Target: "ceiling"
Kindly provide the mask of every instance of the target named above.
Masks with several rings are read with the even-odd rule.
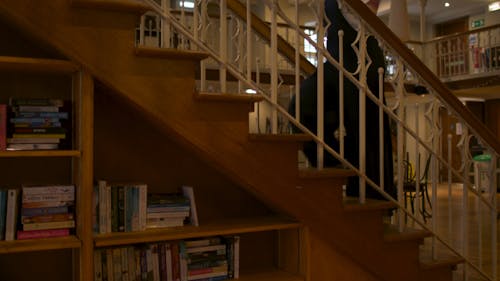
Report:
[[[486,12],[488,8],[488,4],[496,0],[423,0],[426,1],[425,9],[426,21],[429,23],[438,23],[462,17]],[[407,0],[409,14],[413,17],[419,17],[420,15],[421,0]],[[381,0],[378,12],[378,16],[388,15],[390,10],[390,0]],[[444,7],[445,2],[450,2],[450,7]],[[398,2],[403,0],[394,0]]]

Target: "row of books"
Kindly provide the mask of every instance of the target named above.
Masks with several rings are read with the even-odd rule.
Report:
[[[30,99],[18,98],[10,98],[8,105],[4,104],[0,104],[0,150],[41,150],[67,148],[70,141],[70,114],[63,99],[37,98]]]
[[[195,239],[163,242],[111,248],[95,249],[94,254],[94,280],[99,281],[181,281],[202,280],[213,281],[239,278],[239,236],[229,236],[223,237],[219,236]]]
[[[70,235],[70,231],[75,227],[74,209],[75,201],[75,189],[74,185],[40,185],[38,186],[22,186],[22,188],[6,189],[0,189],[0,240],[17,240],[66,236]]]
[[[152,194],[148,194],[147,184],[138,183],[109,183],[105,180],[99,180],[94,189],[94,233],[101,233],[141,231],[151,228],[171,227],[182,226],[186,224],[198,225],[193,191],[191,187],[186,186],[182,188],[182,192],[176,193]]]

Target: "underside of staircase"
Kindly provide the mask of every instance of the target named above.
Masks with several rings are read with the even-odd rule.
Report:
[[[342,186],[350,172],[337,170],[298,170],[297,157],[302,142],[310,139],[304,136],[270,136],[248,135],[248,114],[253,108],[253,103],[260,100],[255,96],[197,93],[195,89],[195,74],[200,61],[206,57],[205,53],[135,48],[134,30],[140,14],[144,11],[144,6],[131,1],[88,1],[82,0],[72,3],[68,0],[37,1],[21,0],[3,0],[0,4],[0,16],[42,44],[51,46],[68,59],[80,65],[107,89],[131,106],[146,115],[149,121],[163,130],[174,140],[191,151],[233,181],[273,208],[302,222],[309,230],[308,280],[384,280],[388,281],[417,280],[445,281],[451,279],[452,264],[424,264],[419,255],[419,246],[428,233],[421,231],[397,232],[383,223],[383,215],[394,206],[386,202],[370,201],[361,206],[356,200],[343,198]],[[101,94],[97,88],[95,95]]]

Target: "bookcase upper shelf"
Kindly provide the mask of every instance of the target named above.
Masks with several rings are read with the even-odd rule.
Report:
[[[227,235],[275,230],[292,229],[301,227],[300,223],[287,218],[277,217],[260,217],[256,218],[223,219],[216,221],[204,223],[197,227],[193,226],[188,226],[165,228],[152,229],[139,232],[127,232],[99,234],[94,238],[95,247],[101,247],[123,245],[137,243],[146,243],[160,241],[205,237],[220,235]]]
[[[10,71],[29,72],[48,73],[52,73],[71,74],[75,72],[79,71],[80,67],[76,64],[66,60],[54,59],[36,58],[18,57],[4,56],[0,56],[0,71]]]
[[[23,151],[19,150],[21,151],[0,151],[0,158],[4,158],[25,157],[77,157],[77,158],[81,156],[81,152],[77,150],[29,150]]]

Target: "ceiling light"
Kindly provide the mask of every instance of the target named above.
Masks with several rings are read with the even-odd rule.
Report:
[[[450,3],[449,2],[445,2],[444,5],[446,7],[450,7]]]
[[[192,1],[183,1],[181,0],[180,3],[180,7],[191,9],[195,8],[194,7],[194,2]]]
[[[251,89],[247,89],[246,88],[245,93],[250,94],[256,94],[257,92],[255,90]]]
[[[496,1],[498,2],[493,2],[488,5],[488,10],[491,12],[495,11],[500,10],[500,1]]]

